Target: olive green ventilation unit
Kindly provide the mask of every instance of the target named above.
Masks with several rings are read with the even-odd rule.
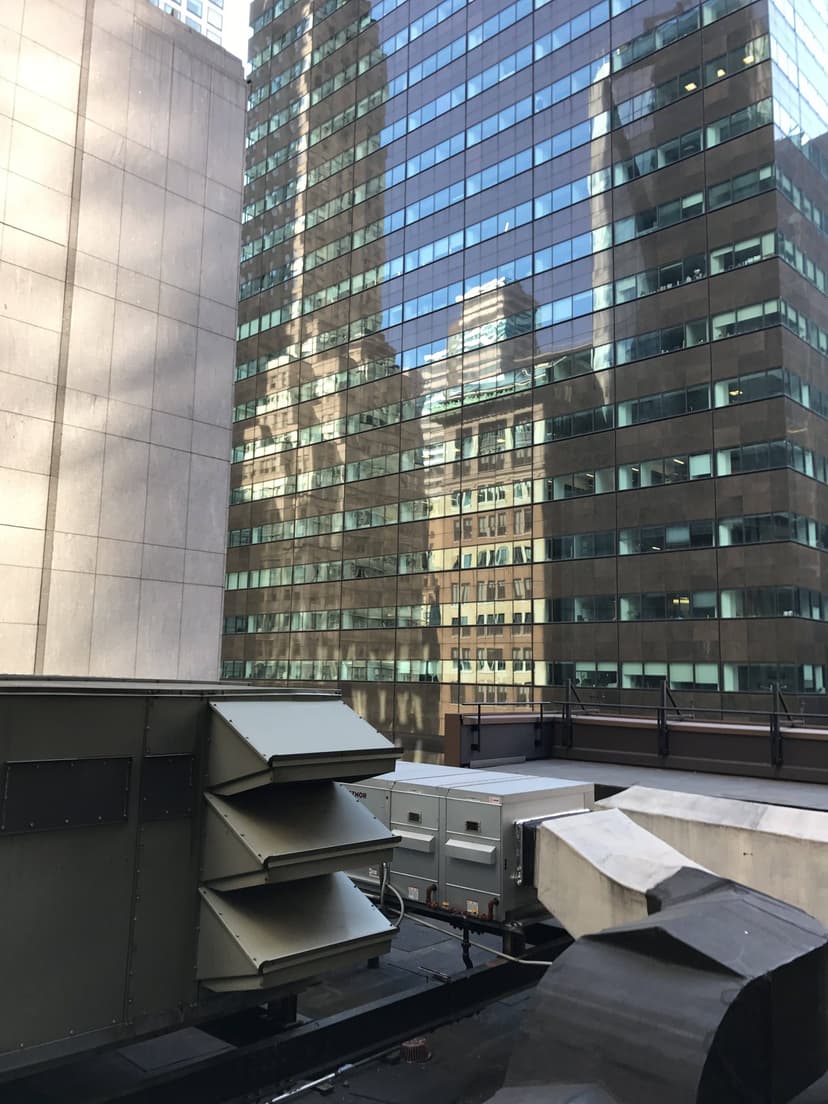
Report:
[[[390,948],[392,927],[341,871],[379,865],[390,858],[396,836],[346,791],[340,779],[392,770],[399,754],[392,744],[343,705],[338,695],[236,684],[0,678],[0,1100],[17,1099],[14,1088],[4,1094],[5,1080],[47,1063],[226,1017],[299,990],[317,975],[374,958]]]
[[[310,695],[305,699],[272,703],[256,701],[212,701],[201,876],[197,978],[211,992],[236,992],[289,987],[323,971],[338,969],[388,951],[392,932],[390,924],[341,871],[352,867],[390,861],[396,838],[339,783],[393,767],[399,752],[382,736],[339,701]]]

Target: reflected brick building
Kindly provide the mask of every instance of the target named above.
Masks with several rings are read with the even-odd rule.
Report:
[[[828,158],[823,15],[815,4],[735,0],[470,3],[255,0],[253,37],[224,676],[342,685],[358,709],[400,740],[434,746],[443,714],[464,702],[554,699],[571,679],[582,694],[641,701],[665,680],[682,702],[758,706],[774,682],[800,699],[825,692],[828,522]]]

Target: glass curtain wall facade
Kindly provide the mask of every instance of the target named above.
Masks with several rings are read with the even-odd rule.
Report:
[[[772,682],[795,698],[824,693],[828,619],[828,180],[825,7],[817,2],[626,0],[379,0],[257,1],[254,7],[223,676],[342,685],[355,707],[386,733],[428,746],[458,703],[553,700],[570,678],[583,694],[634,701],[666,681],[685,703],[765,707]]]
[[[225,0],[148,0],[155,6],[184,23],[193,30],[205,35],[217,44],[224,44]],[[231,10],[236,4],[244,2],[244,0],[226,0]]]

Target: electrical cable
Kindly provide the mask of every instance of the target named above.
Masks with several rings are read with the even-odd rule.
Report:
[[[399,901],[400,909],[400,913],[394,926],[395,926],[398,931],[406,914],[405,903],[401,895],[394,885],[389,882],[387,887],[392,891]]]
[[[329,1074],[309,1082],[262,1102],[262,1104],[280,1104],[280,1102],[288,1100],[298,1096],[312,1089],[328,1082],[334,1079],[342,1073],[355,1068],[353,1064],[345,1064]]]
[[[472,939],[467,939],[470,945],[513,963],[536,967],[547,967],[552,964],[548,961],[520,958],[492,948]],[[465,940],[463,936],[414,915],[410,913],[408,917],[409,921],[416,923],[462,942]]]
[[[383,909],[385,892],[388,882],[389,868],[389,864],[386,860],[381,863],[381,877],[379,897],[379,908]]]

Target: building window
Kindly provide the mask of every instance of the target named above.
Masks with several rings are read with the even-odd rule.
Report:
[[[626,689],[659,689],[665,680],[671,690],[689,690],[716,691],[719,687],[719,674],[718,665],[714,663],[664,663],[623,663],[622,668],[622,687]]]

